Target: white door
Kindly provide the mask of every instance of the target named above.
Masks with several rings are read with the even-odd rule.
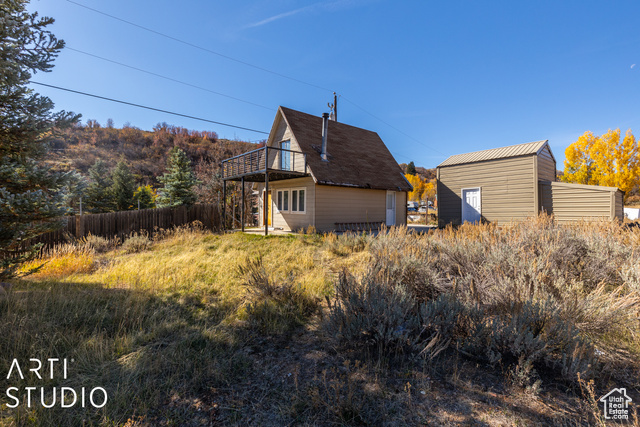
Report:
[[[473,188],[469,189],[462,189],[462,223],[466,222],[470,222],[475,223],[480,222],[481,216],[481,193],[480,188]]]
[[[386,225],[391,226],[395,225],[396,211],[396,192],[392,191],[387,191],[386,202]]]

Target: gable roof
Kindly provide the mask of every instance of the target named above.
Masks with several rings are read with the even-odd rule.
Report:
[[[510,146],[479,151],[451,156],[437,166],[439,167],[473,163],[483,161],[523,156],[528,155],[539,154],[546,146],[551,154],[552,158],[553,156],[547,140],[514,145]]]
[[[322,141],[322,118],[280,106],[278,111],[286,122],[294,136],[302,152],[306,154],[307,163],[316,184],[402,191],[411,191],[412,187],[405,178],[401,169],[377,133],[338,122],[330,120],[328,124],[327,145],[328,162],[323,162],[320,156]],[[271,132],[270,139],[275,135],[277,117]]]

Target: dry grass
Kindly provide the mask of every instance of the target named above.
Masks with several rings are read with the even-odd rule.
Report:
[[[109,391],[110,403],[102,410],[24,408],[13,410],[0,406],[0,425],[281,425],[285,424],[394,425],[485,423],[489,425],[520,424],[587,424],[597,421],[593,397],[623,385],[633,394],[639,389],[640,230],[626,230],[610,223],[558,227],[543,218],[526,224],[500,228],[489,225],[465,226],[420,236],[398,227],[376,237],[348,234],[343,236],[310,234],[294,236],[214,235],[197,228],[165,231],[155,237],[135,236],[130,246],[94,238],[45,253],[40,271],[19,281],[0,298],[0,355],[0,373],[7,372],[11,358],[73,358],[68,380],[22,381],[14,386],[103,386]],[[10,385],[0,374],[0,392]],[[8,402],[3,392],[0,405]]]

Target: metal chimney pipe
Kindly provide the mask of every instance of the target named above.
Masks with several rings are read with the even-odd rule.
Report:
[[[323,121],[322,124],[322,137],[321,160],[327,162],[328,162],[327,151],[327,140],[328,130],[329,114],[327,113],[323,113],[322,116]]]

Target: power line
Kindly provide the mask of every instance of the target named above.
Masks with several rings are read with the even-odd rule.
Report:
[[[444,156],[447,155],[443,153],[434,148],[427,145],[423,143],[417,139],[409,135],[375,115],[347,98],[341,95],[341,98],[353,105],[362,111],[376,119],[405,136],[411,139],[424,147],[429,149]]]
[[[132,106],[173,115],[192,119],[224,126],[268,135],[270,133],[253,129],[216,121],[183,114],[146,106],[125,101],[118,100],[84,92],[38,82],[32,80],[30,83],[57,89],[100,99]]]
[[[327,91],[334,92],[333,90],[280,73],[242,60],[237,59],[232,57],[192,43],[166,34],[149,28],[98,10],[72,0],[65,0],[68,2],[108,17],[149,32],[183,44],[221,57],[231,61],[245,65],[259,70],[265,72],[302,84],[319,89]]]
[[[65,0],[68,2],[100,14],[143,30],[166,38],[191,47],[210,53],[234,62],[286,79],[315,88],[327,91],[334,92],[333,90],[277,72],[218,52],[178,38],[166,34],[118,17],[82,4],[72,0]],[[446,155],[438,150],[425,144],[417,139],[409,135],[345,97],[341,95],[343,99],[377,120],[424,147],[444,156]],[[79,52],[134,69],[191,86],[196,87],[187,83],[173,79],[133,67],[80,51],[71,49]],[[209,91],[217,94],[272,110],[263,106],[215,92]],[[210,90],[198,87],[199,89]]]
[[[188,86],[194,88],[211,93],[231,99],[248,104],[272,111],[274,111],[272,108],[259,104],[228,95],[189,83],[153,72],[139,68],[106,58],[93,54],[77,49],[65,46],[66,49],[76,52],[118,65],[151,75]]]

